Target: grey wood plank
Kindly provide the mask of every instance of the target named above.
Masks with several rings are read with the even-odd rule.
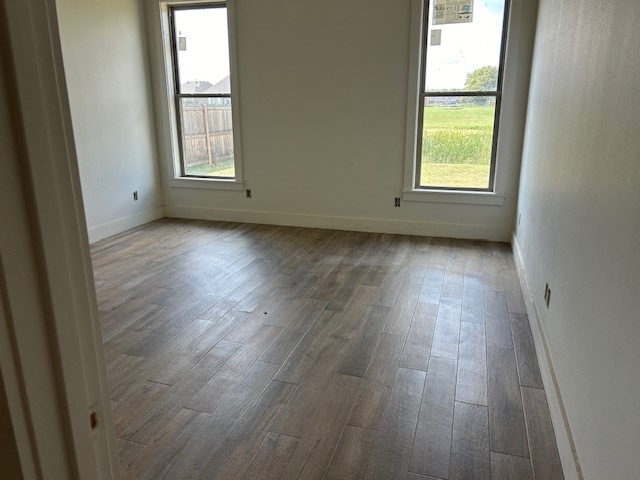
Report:
[[[157,370],[150,378],[153,381],[170,385],[174,385],[183,376],[209,351],[216,345],[234,328],[240,323],[246,319],[246,313],[239,315],[235,312],[231,312],[213,323],[213,324],[191,343],[169,361],[164,367]]]
[[[406,339],[400,363],[400,367],[416,369],[427,371],[435,329],[438,307],[437,305],[429,303],[418,303],[415,309],[410,329]]]
[[[343,311],[346,307],[360,285],[362,285],[373,263],[379,257],[380,252],[374,241],[369,241],[364,247],[364,253],[360,258],[352,270],[348,274],[342,286],[331,298],[328,303],[326,308],[335,311]]]
[[[272,380],[253,405],[236,425],[217,451],[203,469],[200,478],[229,480],[241,478],[246,470],[251,459],[257,451],[270,428],[294,390],[295,385]]]
[[[375,306],[370,308],[365,322],[362,327],[362,331],[352,343],[350,348],[339,369],[338,373],[360,377],[364,377],[374,351],[376,347],[388,316],[390,309],[386,307],[379,307]]]
[[[187,408],[211,413],[219,405],[222,400],[234,387],[258,359],[280,332],[281,328],[268,325],[263,325],[257,334],[249,341],[241,346],[219,371],[215,372],[199,391],[193,395],[186,405]]]
[[[173,386],[161,397],[152,403],[147,411],[135,419],[123,433],[122,438],[144,444],[148,444],[162,428],[168,418],[172,418],[177,412],[181,410],[190,399],[238,349],[240,345],[222,341],[208,353],[189,372],[189,373]]]
[[[456,400],[461,402],[472,403],[480,405],[488,405],[487,400],[487,379],[485,333],[485,326],[480,324],[461,322],[459,351],[456,393]]]
[[[443,288],[445,271],[443,267],[437,268],[439,267],[428,266],[423,282],[419,298],[419,302],[424,303],[430,303],[437,304],[439,303]]]
[[[331,272],[313,294],[313,298],[326,300],[330,300],[332,296],[334,296],[345,283],[355,267],[354,263],[358,260],[353,257],[361,256],[362,252],[358,252],[356,249],[352,249],[349,254],[353,256],[351,261],[348,256]]]
[[[525,457],[529,455],[522,403],[517,373],[514,350],[495,347],[488,347],[487,352],[489,378],[489,418],[491,435],[490,440],[490,447],[492,451]]]
[[[304,434],[309,414],[315,410],[337,370],[348,349],[349,341],[342,339],[330,337],[326,343],[313,366],[307,373],[296,389],[292,397],[273,426],[271,431],[291,436],[300,437]]]
[[[506,270],[502,271],[502,278],[507,299],[508,307],[510,313],[518,313],[522,314],[527,313],[523,296],[517,272],[514,268],[511,270]]]
[[[251,480],[259,478],[262,480],[278,480],[281,476],[299,443],[300,439],[296,438],[269,432],[258,449],[242,478],[242,479]]]
[[[490,476],[490,464],[488,418],[488,407],[459,402],[455,403],[451,458],[449,480],[488,480]]]
[[[327,480],[355,480],[364,478],[375,446],[377,441],[378,431],[354,426],[350,425],[346,425],[331,460],[324,478]]]
[[[371,268],[363,280],[361,285],[380,287],[386,276],[389,272],[392,267],[389,265],[382,265],[378,264],[371,267]]]
[[[148,333],[137,331],[131,328],[126,328],[103,343],[103,351],[106,364],[113,362],[119,356],[123,354],[133,346],[142,340]]]
[[[339,323],[331,335],[335,337],[347,339],[352,339],[361,331],[361,327],[364,322],[375,297],[378,291],[378,287],[362,285],[357,289],[353,298],[345,310]]]
[[[253,311],[250,317],[241,325],[229,334],[229,340],[243,343],[253,336],[262,325],[265,324],[270,317],[281,315],[283,310],[286,311],[286,306],[281,306],[285,301],[290,300],[295,288],[290,286],[281,285],[274,289],[264,298],[253,307]],[[240,310],[240,305],[237,305],[233,310]],[[273,321],[268,323],[277,323],[277,319]]]
[[[295,296],[286,298],[280,305],[270,312],[268,310],[264,324],[282,327],[287,327],[291,322],[293,318],[299,315],[300,311],[307,308],[311,308],[308,297],[295,287],[290,291],[298,293]],[[315,305],[327,303],[325,302],[316,302]]]
[[[341,318],[342,313],[330,310],[324,310],[320,314],[317,320],[304,336],[285,361],[273,379],[291,383],[299,383],[302,379],[305,373],[312,367],[328,337],[338,324]]]
[[[128,465],[132,463],[140,454],[145,448],[147,446],[120,439],[116,439],[117,446],[118,450],[118,454],[120,465]]]
[[[539,480],[563,480],[564,476],[557,448],[557,444],[546,397],[544,390],[527,387],[521,387],[526,425],[533,471],[534,479]]]
[[[168,325],[147,335],[125,352],[128,355],[132,355],[135,357],[147,357],[160,349],[168,342],[193,322],[195,321],[195,317],[185,325],[181,323],[177,325]]]
[[[500,291],[504,292],[504,285],[502,280],[501,271],[502,268],[499,259],[494,254],[489,242],[482,247],[482,272],[483,284],[486,291],[491,291],[496,292]]]
[[[461,300],[450,297],[442,297],[441,301],[439,305],[434,336],[431,349],[431,356],[455,359],[457,359],[459,338],[461,310]]]
[[[462,321],[474,323],[485,323],[484,302],[484,285],[481,273],[480,273],[469,268],[465,270],[462,298]]]
[[[150,378],[158,369],[163,368],[167,362],[202,334],[212,323],[204,320],[196,320],[177,335],[170,343],[165,345],[165,347],[146,358],[134,357],[140,359],[130,368],[119,368],[113,369],[109,374],[111,398],[122,401],[135,391],[142,384]],[[112,365],[107,365],[108,371]],[[112,371],[117,369],[117,374]]]
[[[239,302],[236,300],[231,300],[226,297],[224,297],[213,305],[205,312],[200,315],[200,318],[211,320],[216,320],[221,317],[228,314]],[[242,312],[244,317],[248,316],[246,312]],[[241,312],[236,310],[239,314]]]
[[[257,361],[240,381],[222,401],[201,427],[194,434],[182,449],[174,462],[164,475],[166,479],[188,479],[197,478],[205,466],[221,446],[234,427],[249,409],[260,394],[269,383],[277,370],[277,366]]]
[[[402,478],[408,474],[411,453],[420,407],[426,373],[418,370],[399,368],[385,415],[380,431],[380,441],[368,469],[367,478]]]
[[[451,453],[451,439],[453,426],[456,378],[456,360],[433,357],[430,362],[426,380],[411,458],[410,468],[412,472],[444,478],[448,478]]]
[[[170,386],[153,382],[144,382],[137,391],[122,402],[118,402],[117,406],[112,409],[115,431],[117,436],[121,436],[124,431],[138,418],[146,413],[156,401],[164,395],[170,388]]]
[[[314,324],[326,304],[326,300],[319,300],[310,298],[306,300],[296,312],[291,317],[288,323],[273,342],[265,351],[261,357],[261,361],[282,365],[295,347]]]
[[[377,346],[368,369],[366,373],[355,401],[348,422],[351,425],[376,429],[380,426],[397,372],[399,358],[403,342],[401,336],[383,334]]]
[[[284,478],[313,479],[322,479],[329,463],[333,452],[338,442],[357,392],[361,382],[360,378],[338,374],[333,377],[316,411],[309,411],[308,424],[298,447],[293,455],[282,476]]]
[[[537,388],[543,388],[542,379],[528,319],[527,314],[511,314],[510,317],[515,351],[518,369],[518,373],[520,385]]]
[[[462,299],[463,295],[464,269],[465,262],[463,256],[457,257],[453,254],[459,250],[458,248],[450,250],[450,256],[447,262],[446,266],[441,295],[445,297],[449,297],[457,299]]]
[[[257,310],[260,305],[278,288],[281,286],[284,279],[284,275],[278,274],[271,274],[266,279],[266,280],[262,283],[248,295],[237,304],[234,306],[234,310],[252,313]]]
[[[533,480],[530,458],[526,458],[503,454],[501,453],[491,452],[491,480]]]
[[[374,305],[385,307],[391,307],[393,304],[406,277],[408,270],[408,266],[394,265],[388,272],[379,288],[378,293],[373,302]]]
[[[503,292],[485,291],[485,318],[487,342],[487,346],[492,346],[506,348],[513,348],[513,341],[512,337],[506,296]]]
[[[384,333],[406,336],[409,330],[420,291],[421,286],[407,283],[401,286],[399,293],[390,311],[388,320],[385,325],[384,329]]]
[[[181,408],[161,430],[156,438],[143,450],[128,463],[123,466],[123,479],[156,479],[160,477],[163,471],[167,469],[182,447],[206,419],[207,414]]]
[[[428,246],[429,239],[422,237],[411,237],[411,248],[409,262],[409,270],[405,282],[417,285],[421,285],[423,284],[430,258],[430,252]]]

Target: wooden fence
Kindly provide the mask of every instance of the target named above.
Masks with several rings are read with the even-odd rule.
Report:
[[[185,167],[207,163],[211,165],[227,160],[233,156],[233,135],[231,106],[205,105],[201,106],[184,106],[182,130]]]

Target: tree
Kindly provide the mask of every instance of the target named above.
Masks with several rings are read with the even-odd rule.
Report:
[[[483,66],[467,74],[466,82],[464,89],[468,91],[491,91],[497,88],[498,69],[493,66]]]

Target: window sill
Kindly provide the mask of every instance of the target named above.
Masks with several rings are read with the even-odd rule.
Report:
[[[498,194],[491,192],[460,191],[452,190],[442,190],[414,189],[416,190],[404,191],[402,197],[404,201],[429,202],[438,203],[451,203],[498,206],[503,206],[506,194]]]
[[[235,180],[214,179],[200,178],[189,178],[182,177],[178,178],[172,178],[168,179],[169,186],[173,188],[188,188],[201,189],[224,190],[232,190],[239,191],[244,190],[244,184]]]

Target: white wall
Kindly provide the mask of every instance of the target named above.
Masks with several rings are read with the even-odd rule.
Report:
[[[640,3],[636,0],[605,2],[574,0],[541,0],[534,56],[518,210],[522,216],[516,235],[565,408],[585,479],[638,480],[640,465],[638,442],[640,434],[640,61]],[[545,281],[550,284],[552,296],[549,310],[542,304]],[[563,420],[556,415],[555,424],[560,425]]]
[[[409,54],[411,0],[365,0],[306,2],[295,0],[244,0],[236,2],[241,122],[245,188],[252,188],[253,199],[245,198],[244,192],[170,187],[168,132],[160,132],[166,212],[170,216],[177,216],[435,235],[508,240],[513,226],[528,78],[528,63],[535,19],[530,13],[535,3],[515,0],[511,58],[519,60],[508,69],[505,90],[505,114],[501,136],[505,139],[499,160],[504,171],[507,197],[503,206],[484,206],[403,201],[401,208],[394,208],[393,199],[402,195]],[[150,10],[157,10],[157,0],[149,0]]]
[[[85,210],[91,242],[162,216],[162,203],[156,154],[154,125],[146,55],[145,35],[139,0],[58,0],[57,5],[66,76],[79,163]],[[132,193],[137,189],[140,199],[134,203]]]

